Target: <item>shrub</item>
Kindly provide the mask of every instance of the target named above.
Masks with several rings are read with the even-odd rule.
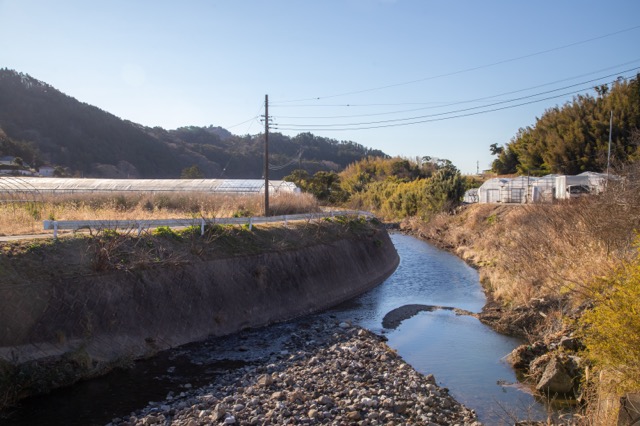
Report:
[[[181,236],[168,226],[160,226],[153,231],[153,235],[156,236],[173,239],[177,240],[181,240]]]
[[[252,216],[252,212],[244,207],[245,206],[240,206],[234,213],[233,211],[232,217],[235,218],[250,217]]]
[[[176,233],[183,237],[191,238],[196,237],[201,235],[201,227],[197,225],[191,225],[180,231]]]
[[[614,273],[607,277],[600,278],[595,285],[595,294],[594,307],[583,315],[580,320],[581,331],[588,355],[597,370],[604,371],[614,375],[618,378],[615,391],[619,393],[640,389],[640,329],[640,252],[634,260],[624,265]]]

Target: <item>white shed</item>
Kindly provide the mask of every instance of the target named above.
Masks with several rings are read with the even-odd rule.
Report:
[[[607,175],[603,173],[591,172],[584,172],[578,175],[579,176],[586,177],[587,181],[592,193],[600,193],[604,191],[606,185]],[[617,176],[608,176],[612,179],[617,179]]]

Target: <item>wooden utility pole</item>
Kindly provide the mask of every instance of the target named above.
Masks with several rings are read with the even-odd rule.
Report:
[[[264,115],[265,123],[265,142],[264,165],[264,177],[265,181],[264,188],[264,193],[265,197],[264,204],[264,214],[267,218],[269,215],[269,171],[268,148],[269,122],[268,105],[268,95],[265,95],[265,117]]]
[[[613,110],[611,110],[610,117],[609,137],[608,146],[607,163],[606,176],[607,182],[606,180],[606,185],[608,185],[609,176],[610,160],[611,148],[612,136],[613,116]]]

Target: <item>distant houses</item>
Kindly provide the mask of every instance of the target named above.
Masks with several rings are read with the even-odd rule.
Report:
[[[33,176],[34,172],[32,171],[30,166],[21,159],[22,158],[11,156],[2,156],[0,159],[0,175],[29,176]]]
[[[497,203],[514,204],[549,202],[556,200],[563,200],[603,192],[607,178],[606,174],[591,172],[585,172],[575,176],[563,175],[548,175],[541,177],[520,176],[512,178],[502,177],[493,178],[486,181],[478,188],[468,190],[464,197],[464,202],[471,203]]]
[[[53,177],[55,168],[49,165],[42,165],[37,171],[18,157],[10,156],[2,156],[0,159],[0,175],[13,176],[32,176]]]
[[[44,166],[40,166],[38,172],[40,176],[45,177],[54,177],[55,167],[48,165],[42,165]]]

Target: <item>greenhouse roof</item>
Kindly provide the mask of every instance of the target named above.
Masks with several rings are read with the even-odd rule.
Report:
[[[198,192],[213,193],[217,192],[230,193],[259,193],[264,191],[264,180],[260,179],[113,179],[26,177],[1,177],[0,182],[0,190],[7,192],[23,192],[27,191],[72,193],[78,192]],[[269,183],[270,191],[294,192],[297,188],[294,183],[278,180],[271,180]]]

